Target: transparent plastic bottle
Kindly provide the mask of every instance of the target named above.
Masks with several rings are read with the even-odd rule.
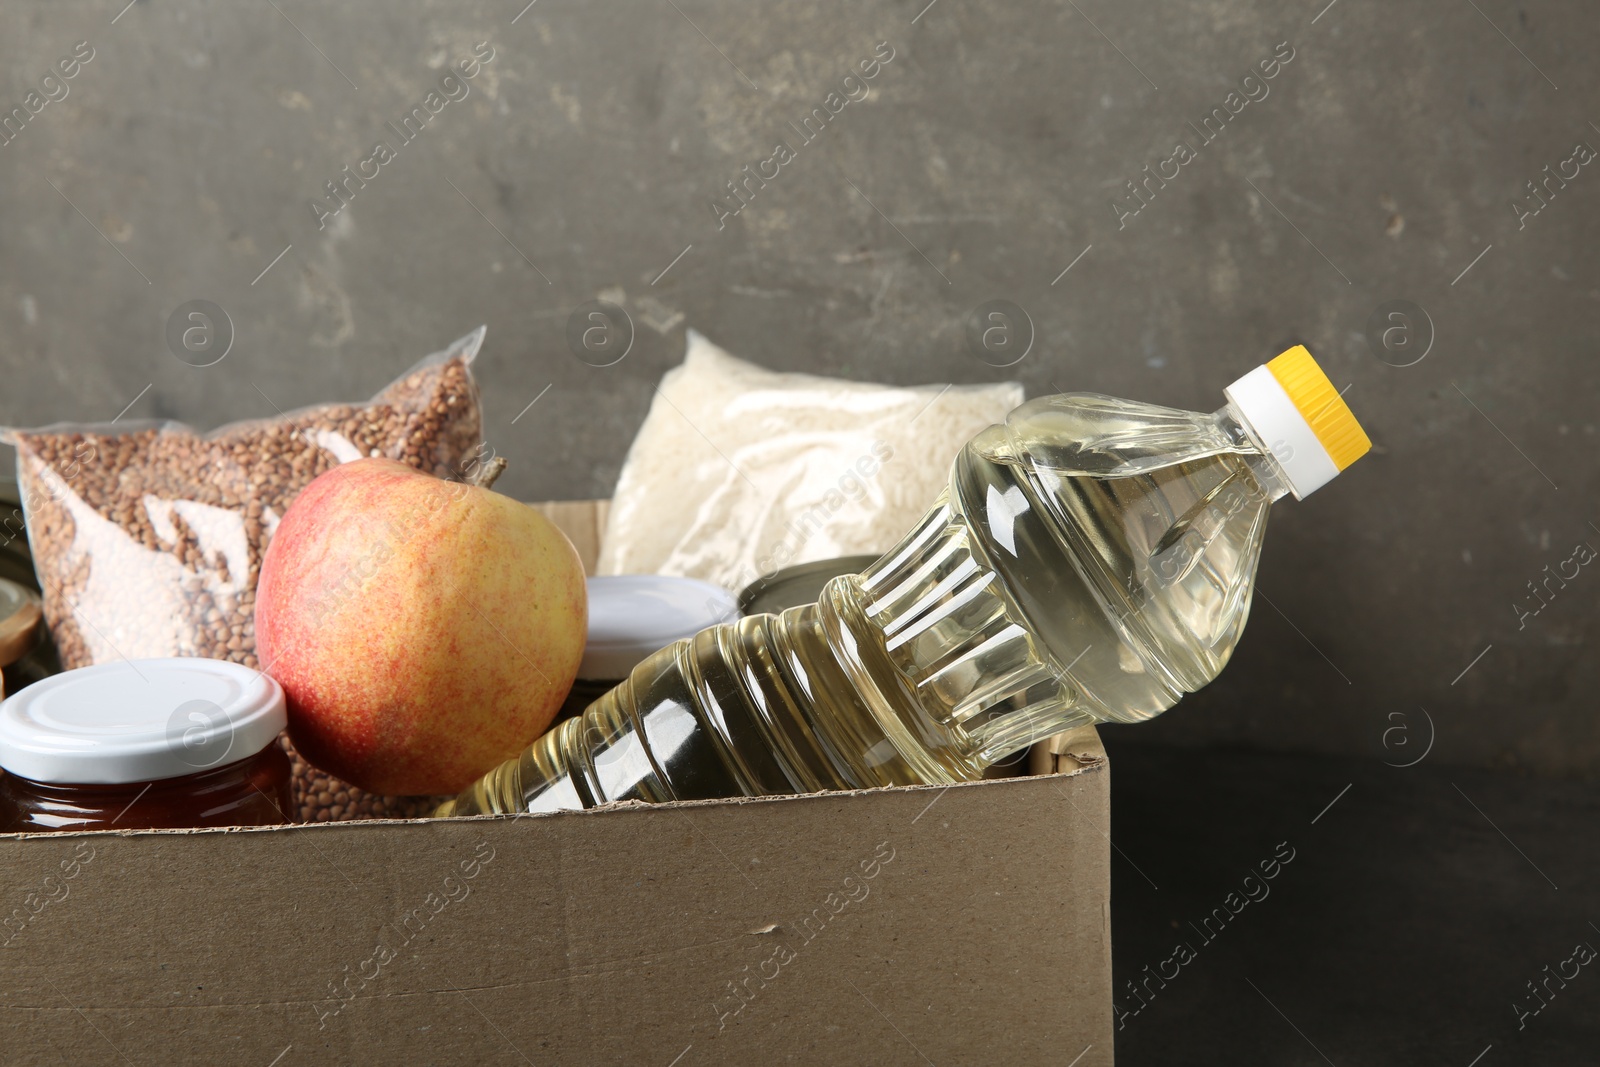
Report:
[[[1228,387],[1226,406],[1207,415],[1088,394],[1065,394],[1031,400],[969,442],[953,465],[949,487],[901,543],[862,573],[832,579],[816,604],[724,623],[663,649],[638,665],[626,681],[439,808],[438,816],[573,809],[619,800],[662,801],[968,780],[1036,740],[1084,723],[1144,721],[1211,681],[1227,663],[1245,624],[1269,506],[1288,491],[1302,498],[1363,454],[1370,444],[1342,399],[1305,349],[1297,346]]]

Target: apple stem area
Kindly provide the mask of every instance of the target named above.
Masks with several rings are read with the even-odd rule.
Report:
[[[468,480],[468,483],[478,488],[489,489],[507,467],[507,460],[503,457],[497,456],[478,466],[478,468]]]

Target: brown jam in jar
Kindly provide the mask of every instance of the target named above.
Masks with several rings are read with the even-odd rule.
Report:
[[[98,785],[37,782],[9,774],[0,779],[0,832],[218,827],[283,824],[292,802],[290,762],[280,746],[272,744],[252,756],[210,771],[143,783]]]
[[[291,764],[276,739],[285,724],[284,695],[272,678],[240,665],[215,660],[176,658],[111,662],[54,675],[4,700],[0,713],[0,832],[187,828],[274,825],[287,822],[291,806]]]

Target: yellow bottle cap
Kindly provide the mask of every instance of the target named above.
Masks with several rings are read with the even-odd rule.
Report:
[[[1371,442],[1351,411],[1330,380],[1304,346],[1295,346],[1268,362],[1266,366],[1302,415],[1336,467],[1341,472],[1371,449]]]
[[[1325,484],[1370,449],[1370,441],[1329,379],[1304,346],[1296,346],[1238,379],[1224,392],[1256,442],[1276,460],[1297,500]]]

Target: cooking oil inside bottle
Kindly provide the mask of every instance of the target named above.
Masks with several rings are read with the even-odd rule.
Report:
[[[1250,438],[1232,406],[1207,416],[1082,393],[1032,400],[967,445],[953,466],[949,488],[901,543],[863,573],[833,579],[816,604],[723,624],[663,649],[640,664],[625,682],[440,808],[439,815],[580,808],[617,800],[661,801],[968,780],[1033,742],[1085,722],[1146,720],[1210,681],[1228,661],[1245,622],[1268,506],[1288,488],[1273,458]]]

